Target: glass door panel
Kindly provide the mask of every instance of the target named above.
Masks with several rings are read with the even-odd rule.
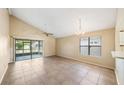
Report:
[[[23,41],[21,40],[16,40],[16,52],[15,53],[16,57],[16,61],[18,61],[22,59],[23,53]]]
[[[38,58],[42,56],[40,45],[41,41],[32,41],[32,58]]]
[[[27,41],[23,40],[16,40],[16,53],[15,51],[16,55],[15,53],[16,61],[20,61],[24,60],[31,59],[31,54],[30,47],[31,45],[30,40],[25,40]]]
[[[31,50],[30,45],[31,47],[31,42],[30,41],[26,42],[24,40],[24,49],[23,56],[23,60],[31,59]]]

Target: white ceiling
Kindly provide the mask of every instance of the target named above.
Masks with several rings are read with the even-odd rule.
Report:
[[[85,16],[86,20],[82,20],[82,24],[83,23],[85,23],[86,27],[86,31],[93,31],[110,28],[114,27],[116,22],[116,9],[110,8],[112,9],[106,8],[12,8],[11,11],[12,15],[13,15],[22,20],[28,23],[29,24],[34,26],[46,32],[53,33],[55,37],[62,37],[74,34],[77,29],[78,29],[78,25],[76,25],[77,21],[79,18],[80,16],[83,19]],[[82,27],[83,29],[83,24]]]

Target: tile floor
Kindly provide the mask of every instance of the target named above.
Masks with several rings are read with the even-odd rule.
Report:
[[[23,61],[9,64],[9,66],[6,74],[3,80],[2,85],[116,85],[116,81],[114,72],[112,70],[100,67],[88,64],[79,62],[74,60],[64,58],[55,56],[52,57],[42,58],[30,60]]]

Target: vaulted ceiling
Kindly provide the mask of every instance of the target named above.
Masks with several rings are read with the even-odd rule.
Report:
[[[112,8],[111,9],[107,8],[11,8],[10,10],[12,15],[15,16],[20,19],[31,25],[32,25],[46,32],[53,33],[55,37],[62,37],[71,35],[75,33],[75,31],[77,31],[79,26],[78,26],[77,22],[79,18],[82,18],[82,23],[84,23],[85,23],[85,26],[82,24],[82,28],[85,27],[86,31],[93,31],[105,29],[111,28],[115,27],[116,19],[116,9]]]

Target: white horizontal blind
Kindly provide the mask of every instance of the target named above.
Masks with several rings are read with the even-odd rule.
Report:
[[[81,55],[86,56],[90,55],[91,56],[101,56],[101,37],[100,36],[96,36],[94,37],[82,37],[80,41],[80,51]]]

